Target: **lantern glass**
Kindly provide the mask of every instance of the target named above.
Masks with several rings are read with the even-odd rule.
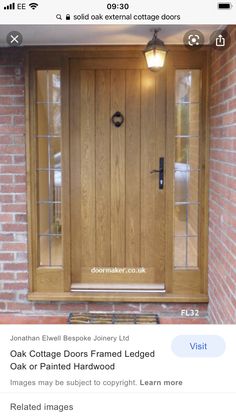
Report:
[[[163,67],[165,62],[166,52],[165,50],[158,49],[154,48],[156,49],[152,49],[145,52],[145,55],[148,68],[153,71],[157,71],[158,69]]]

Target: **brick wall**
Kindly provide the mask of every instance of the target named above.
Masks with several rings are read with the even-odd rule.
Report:
[[[231,33],[232,40],[230,48],[223,52],[213,51],[211,56],[210,109],[211,116],[210,121],[210,194],[209,223],[209,296],[210,300],[209,309],[210,321],[214,323],[236,323],[236,28]]]

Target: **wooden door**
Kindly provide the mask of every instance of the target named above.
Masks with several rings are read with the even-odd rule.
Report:
[[[149,173],[154,169],[159,169],[159,157],[165,157],[165,77],[163,73],[153,73],[145,69],[145,63],[136,59],[72,59],[70,70],[70,170],[71,222],[72,288],[130,289],[135,288],[164,289],[165,259],[165,187],[159,190],[159,175]],[[118,111],[124,116],[124,122],[120,127],[116,127],[111,120],[113,114]]]

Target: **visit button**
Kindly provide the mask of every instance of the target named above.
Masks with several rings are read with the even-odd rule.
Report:
[[[225,342],[223,338],[219,336],[215,335],[180,335],[173,339],[172,345],[172,349],[175,354],[180,357],[217,357],[222,355],[225,351]]]

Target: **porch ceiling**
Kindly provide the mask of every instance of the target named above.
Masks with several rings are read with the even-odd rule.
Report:
[[[122,25],[118,24],[114,25],[73,25],[75,24],[65,25],[62,24],[58,25],[0,25],[0,47],[7,47],[6,37],[9,32],[14,31],[18,31],[22,33],[23,37],[23,45],[93,45],[97,44],[104,45],[129,45],[146,44],[148,40],[152,37],[152,33],[155,28],[160,27],[161,29],[160,38],[167,44],[182,44],[184,34],[191,29],[199,29],[204,35],[206,45],[209,41],[209,38],[212,32],[219,29],[223,29],[223,26],[217,25],[201,25],[197,26],[179,25]]]

